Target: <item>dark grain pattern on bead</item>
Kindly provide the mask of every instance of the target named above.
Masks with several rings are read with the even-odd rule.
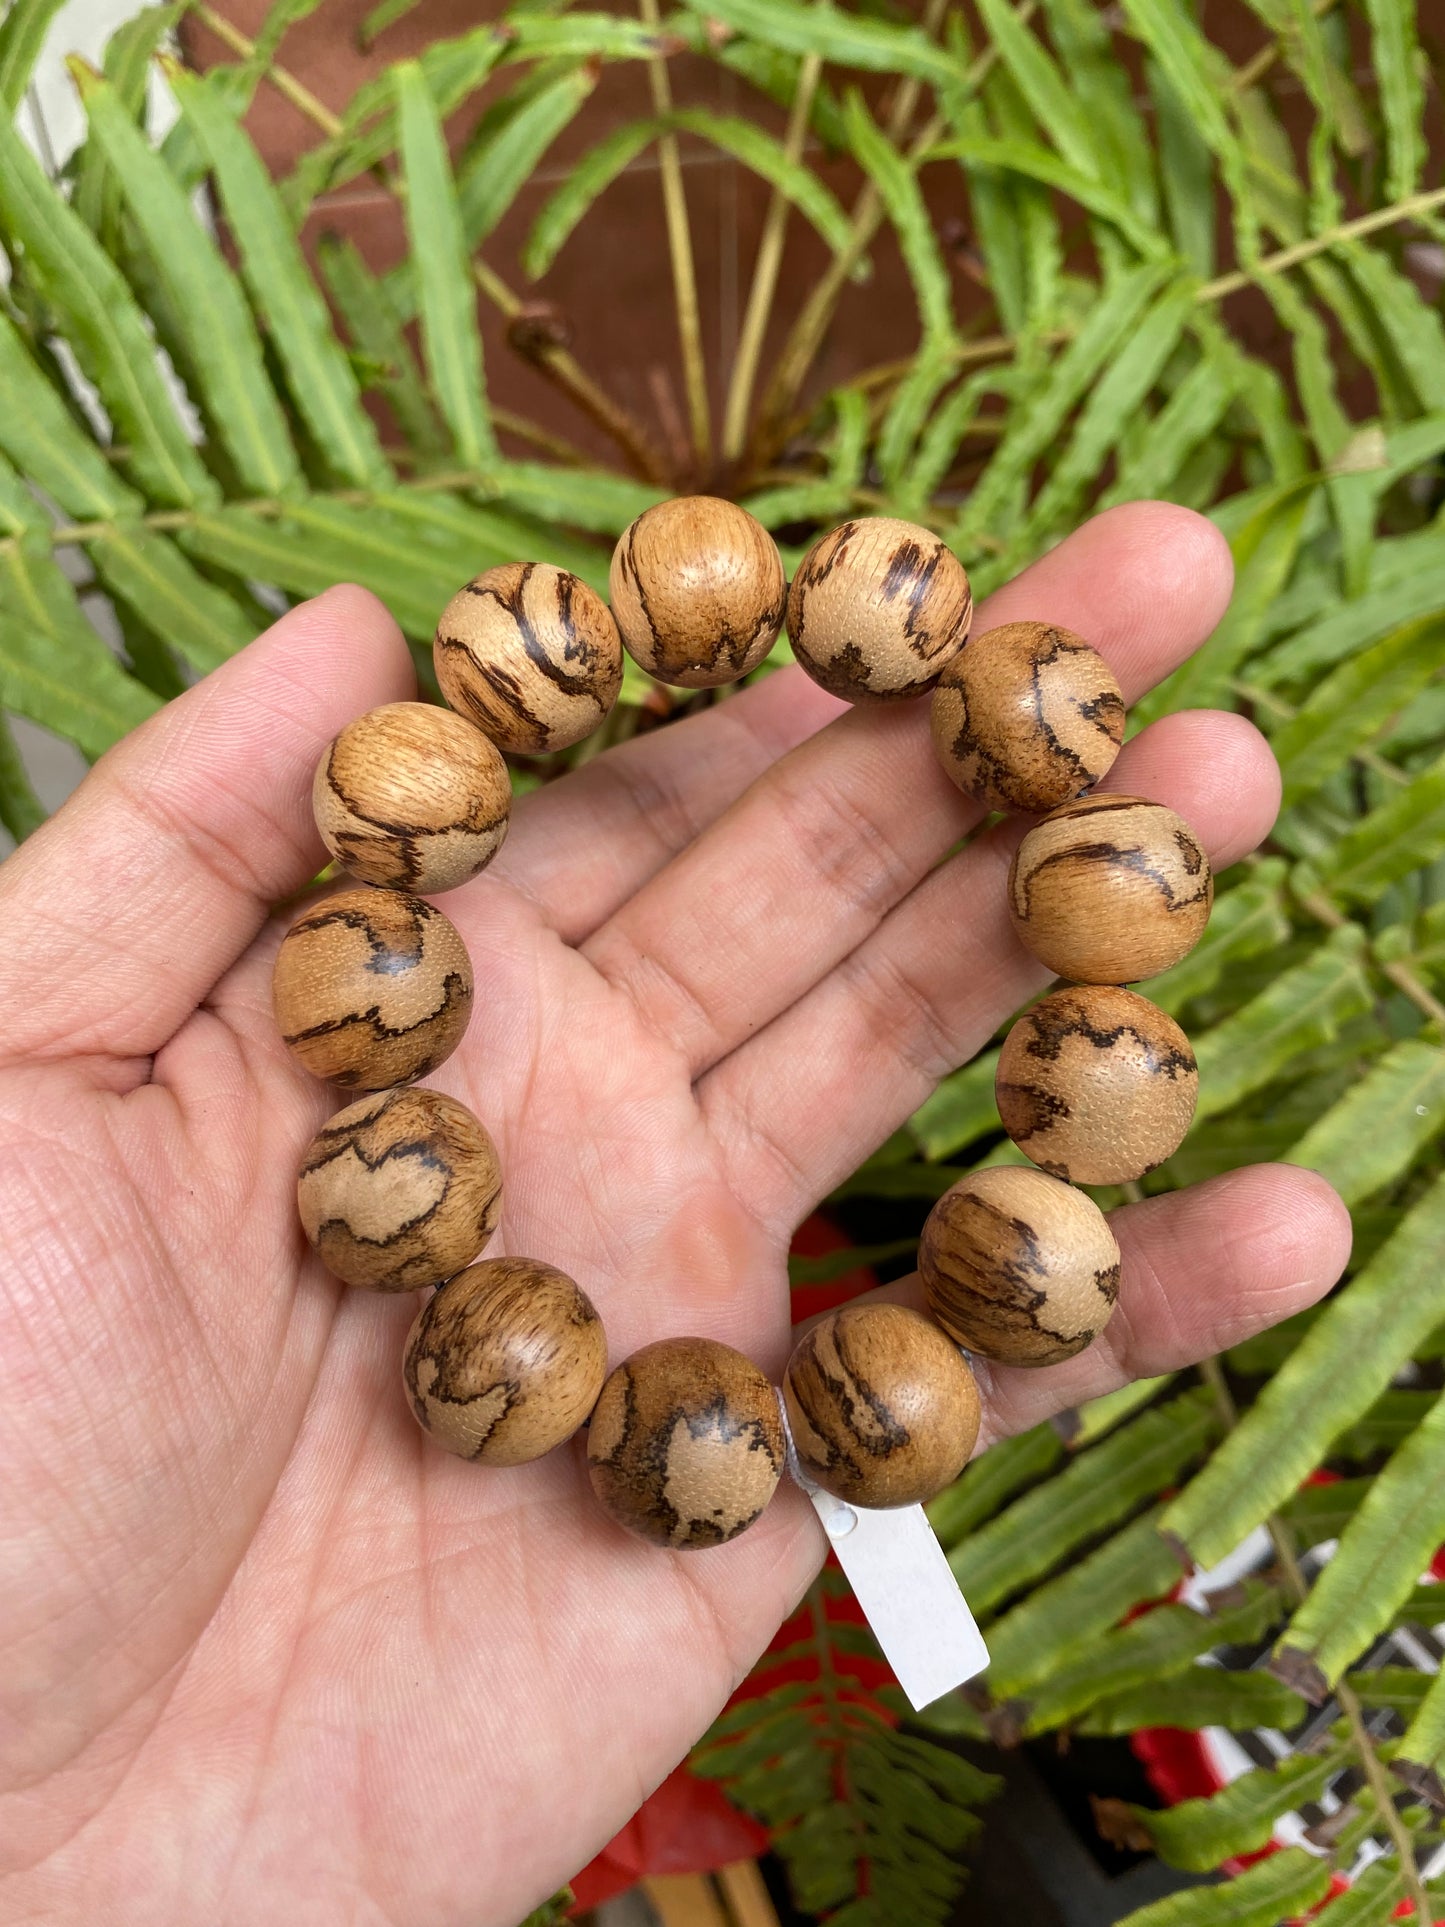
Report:
[[[493,568],[474,579],[446,605],[433,644],[437,677],[446,701],[503,749],[519,753],[539,753],[569,747],[593,732],[610,712],[622,684],[622,647],[615,623],[604,601],[575,575],[542,563],[512,563]]]
[[[1028,832],[1015,855],[1007,884],[1013,926],[1023,946],[1057,975],[1082,984],[1123,984],[1160,973],[1181,960],[1197,944],[1207,922],[1214,894],[1209,860],[1189,825],[1165,806],[1130,796],[1102,793],[1077,799],[1054,812]]]
[[[679,1550],[717,1546],[739,1535],[759,1516],[777,1487],[786,1456],[776,1393],[765,1375],[742,1354],[713,1340],[672,1337],[642,1348],[611,1374],[595,1407],[587,1444],[590,1478],[599,1501],[615,1521],[651,1543]]]
[[[1118,1295],[1120,1252],[1104,1214],[1085,1194],[1038,1170],[1003,1165],[978,1171],[959,1181],[937,1201],[925,1224],[919,1250],[919,1267],[929,1310],[948,1333],[973,1352],[1010,1366],[1045,1366],[1070,1358],[1088,1346],[1108,1322]]]
[[[625,530],[613,554],[610,576],[611,605],[625,648],[644,669],[665,683],[693,688],[726,684],[748,674],[768,653],[781,630],[787,583],[778,548],[762,524],[736,504],[707,495],[668,500],[647,510]]]
[[[831,693],[851,702],[903,700],[925,694],[968,638],[973,606],[966,571],[933,532],[900,519],[880,517],[848,521],[819,539],[806,554],[791,585],[787,605],[788,632],[796,657],[812,678]]]
[[[500,1258],[471,1266],[442,1287],[416,1317],[403,1356],[403,1382],[416,1420],[436,1443],[463,1458],[497,1467],[514,1466],[538,1459],[572,1436],[591,1412],[606,1377],[607,1349],[602,1323],[590,1300],[570,1277],[548,1264],[524,1258]]]
[[[903,1306],[846,1306],[828,1314],[806,1333],[794,1350],[784,1380],[784,1399],[800,1465],[817,1485],[856,1506],[886,1508],[927,1502],[959,1475],[973,1450],[980,1424],[980,1403],[973,1374],[957,1349],[933,1321]]]
[[[501,1174],[496,1149],[487,1131],[464,1105],[436,1091],[401,1088],[366,1097],[334,1115],[315,1136],[304,1157],[298,1180],[298,1206],[305,1233],[329,1271],[349,1284],[379,1291],[405,1291],[436,1285],[473,1261],[493,1233],[501,1207]]]
[[[1084,639],[1060,627],[1039,622],[1016,622],[977,635],[944,669],[932,699],[931,723],[934,742],[942,766],[957,786],[992,810],[1048,811],[1083,793],[1109,772],[1122,742],[1126,717],[1120,686],[1103,659]]]
[[[1163,1010],[1130,990],[1106,986],[1080,986],[1057,990],[1020,1017],[1004,1042],[997,1071],[996,1096],[1005,1131],[1033,1162],[1056,1177],[1087,1185],[1117,1184],[1140,1178],[1168,1158],[1180,1145],[1192,1120],[1198,1093],[1198,1066],[1185,1034]]]
[[[471,1013],[473,977],[466,949],[450,920],[423,899],[397,892],[360,888],[340,892],[300,912],[279,948],[273,980],[274,1010],[284,1041],[311,1075],[372,1091],[416,1080],[446,1060],[463,1036]]]
[[[491,861],[506,835],[511,799],[510,779],[503,757],[490,740],[460,716],[432,704],[405,701],[376,708],[341,730],[319,762],[313,786],[313,811],[322,838],[334,859],[362,882],[420,892],[444,892],[469,881]]]

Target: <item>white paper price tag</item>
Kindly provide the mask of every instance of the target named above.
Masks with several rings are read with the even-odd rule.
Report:
[[[884,1510],[857,1509],[815,1486],[799,1468],[789,1440],[793,1475],[809,1496],[884,1655],[914,1709],[918,1711],[984,1670],[990,1662],[986,1644],[921,1506]]]

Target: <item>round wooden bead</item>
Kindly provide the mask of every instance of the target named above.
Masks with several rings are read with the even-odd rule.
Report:
[[[1121,984],[1158,974],[1181,960],[1196,945],[1207,923],[1213,895],[1211,867],[1194,833],[1178,815],[1160,804],[1124,795],[1101,793],[1077,799],[1051,814],[1027,833],[1015,854],[1008,878],[1009,906],[1016,934],[1027,949],[1058,976],[1085,984]]]
[[[1107,985],[1061,988],[1027,1011],[1012,1027],[1000,1054],[996,1083],[997,1104],[1006,1132],[1033,1162],[1056,1177],[1087,1185],[1119,1184],[1139,1178],[1169,1157],[1183,1140],[1193,1116],[1198,1092],[1198,1066],[1185,1034],[1167,1013],[1132,991]]]
[[[957,1349],[934,1322],[903,1306],[845,1306],[826,1315],[804,1335],[793,1352],[784,1381],[784,1397],[799,1463],[817,1485],[855,1505],[872,1508],[898,1507],[928,1501],[958,1476],[973,1450],[980,1423],[980,1402],[973,1374]]]
[[[819,539],[806,554],[790,587],[787,606],[788,632],[795,655],[810,676],[831,693],[853,703],[907,699],[925,694],[968,638],[973,607],[967,574],[950,550],[933,532],[903,520],[882,517],[848,521]]]
[[[606,1378],[607,1347],[602,1323],[592,1303],[571,1278],[548,1264],[524,1258],[499,1258],[476,1264],[444,1284],[418,1315],[409,1333],[403,1357],[403,1382],[417,1421],[435,1442],[463,1458],[495,1466],[512,1466],[536,1460],[571,1437],[588,1417]]]
[[[279,947],[273,979],[273,1007],[284,1041],[307,1070],[317,1077],[368,1091],[408,1083],[430,1072],[449,1056],[464,1034],[471,1011],[473,988],[471,965],[461,937],[447,917],[421,898],[397,892],[360,888],[342,891],[302,911]]]
[[[313,811],[322,838],[335,860],[362,882],[429,893],[455,889],[479,873],[497,853],[507,829],[512,790],[505,762],[492,742],[458,715],[432,704],[405,702],[380,706],[345,727],[319,761],[313,787]]]
[[[649,1542],[676,1550],[717,1546],[739,1535],[760,1515],[777,1487],[786,1457],[776,1392],[764,1374],[745,1356],[722,1344],[702,1338],[671,1338],[643,1347],[610,1375],[593,1412],[587,1445],[590,1479],[601,1505],[618,1523]]]
[[[445,700],[503,749],[518,753],[539,753],[568,747],[595,731],[612,708],[621,686],[622,654],[617,628],[604,601],[579,578],[545,563],[512,563],[488,570],[459,591],[443,612],[434,643],[434,666]]]
[[[435,1285],[459,1272],[482,1250],[494,1229],[500,1212],[501,1174],[495,1146],[485,1128],[462,1103],[433,1090],[400,1088],[366,1097],[335,1114],[314,1137],[302,1162],[298,1183],[298,1209],[307,1236],[329,1270],[348,1284],[381,1291],[406,1291]]]
[[[931,725],[936,751],[946,772],[960,788],[992,810],[1048,811],[1092,788],[1111,768],[1123,738],[1126,713],[1119,685],[1105,662],[1085,640],[1065,629],[1039,622],[1018,622],[1000,626],[973,638],[944,669],[932,698]]]
[[[1038,1170],[1004,1165],[978,1171],[959,1181],[937,1201],[925,1224],[919,1250],[919,1269],[930,1311],[948,1334],[975,1353],[1012,1366],[1046,1366],[1074,1356],[1090,1343],[1109,1320],[1118,1294],[1120,1252],[1104,1214],[1085,1194]]]
[[[672,499],[648,509],[623,532],[612,557],[609,590],[613,613],[627,650],[646,671],[666,683],[693,688],[731,683],[754,669],[769,652],[781,629],[787,582],[777,546],[760,522],[736,504],[706,495]]]

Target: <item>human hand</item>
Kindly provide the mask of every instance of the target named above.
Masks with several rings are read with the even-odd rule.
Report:
[[[576,1446],[516,1470],[480,1470],[428,1445],[402,1400],[398,1359],[416,1303],[343,1290],[309,1253],[296,1220],[294,1170],[311,1133],[346,1098],[307,1079],[280,1043],[270,1009],[270,972],[284,923],[268,910],[319,866],[309,784],[324,743],[355,714],[414,693],[408,654],[390,618],[362,591],[341,588],[303,607],[105,757],[66,808],[0,869],[0,1228],[0,1914],[29,1921],[103,1919],[112,1927],[289,1921],[508,1927],[592,1856],[699,1735],[809,1583],[823,1550],[810,1507],[788,1486],[742,1539],[709,1553],[670,1554],[628,1539],[594,1504]],[[615,1363],[652,1338],[693,1333],[729,1341],[777,1377],[788,1354],[787,1248],[794,1226],[1045,981],[1009,931],[1003,882],[1016,831],[1004,826],[940,862],[978,814],[936,767],[924,704],[849,712],[791,669],[689,720],[605,754],[518,805],[503,852],[481,879],[443,900],[473,955],[478,992],[469,1035],[433,1081],[476,1110],[499,1144],[505,1180],[502,1226],[486,1255],[525,1254],[562,1266],[598,1303]],[[1302,1169],[1258,1166],[1114,1214],[1124,1269],[1118,1313],[1093,1349],[1043,1374],[980,1366],[987,1442],[1127,1380],[1190,1364],[1308,1304],[1335,1279],[1348,1253],[1348,1218],[1326,1185]],[[1229,554],[1210,525],[1182,510],[1141,504],[1103,514],[989,602],[976,626],[1036,617],[1078,629],[1106,654],[1131,701],[1206,638],[1229,599]],[[1201,712],[1163,719],[1124,748],[1107,784],[1168,802],[1191,822],[1221,868],[1268,832],[1279,796],[1270,752],[1242,718]]]

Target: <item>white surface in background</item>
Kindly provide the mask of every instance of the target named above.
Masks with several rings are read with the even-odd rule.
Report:
[[[63,164],[81,143],[86,119],[65,63],[66,55],[79,53],[99,68],[106,44],[119,26],[144,10],[143,0],[67,0],[51,23],[19,121],[22,132],[52,172]],[[152,127],[163,133],[174,120],[176,111],[171,96],[158,74],[152,72],[150,105]]]

